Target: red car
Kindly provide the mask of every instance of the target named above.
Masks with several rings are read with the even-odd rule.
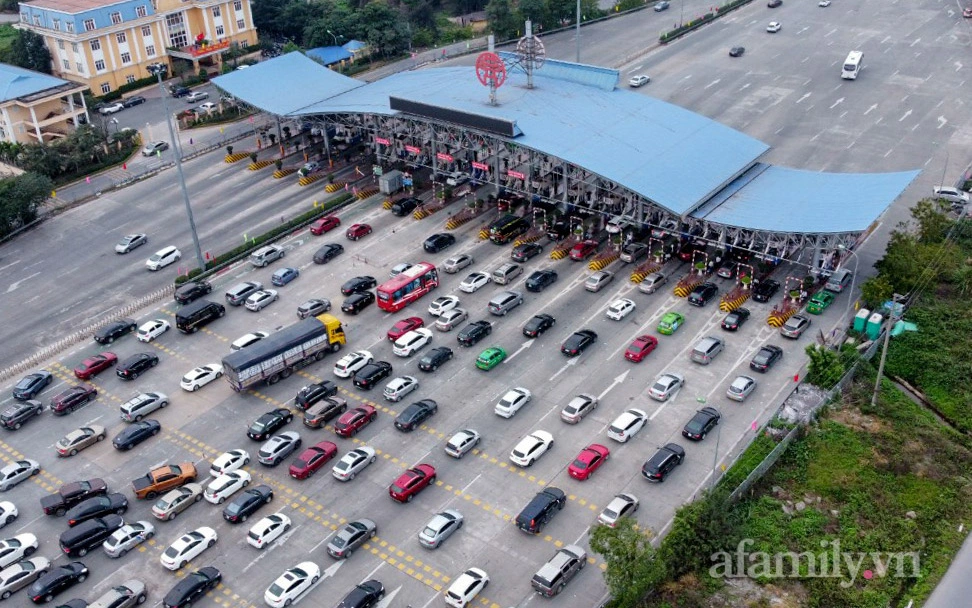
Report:
[[[655,337],[648,335],[641,335],[634,340],[624,353],[624,358],[633,362],[640,362],[657,347],[658,342]]]
[[[362,428],[374,421],[377,417],[377,412],[374,407],[367,405],[362,405],[343,414],[334,424],[334,429],[337,435],[347,438],[353,436]]]
[[[367,224],[354,224],[346,231],[346,237],[350,240],[355,241],[371,233],[372,233],[372,227]]]
[[[76,409],[97,398],[98,393],[96,389],[90,386],[78,385],[69,388],[56,395],[51,402],[51,409],[53,414],[58,415],[64,415],[74,411]]]
[[[574,245],[570,252],[570,258],[576,261],[580,261],[584,260],[592,255],[596,252],[598,246],[598,242],[594,240],[586,240]]]
[[[580,480],[586,480],[609,458],[610,452],[608,448],[599,444],[591,444],[582,450],[574,462],[572,462],[568,468],[568,472],[571,477]]]
[[[313,446],[306,448],[293,462],[289,468],[289,472],[290,476],[298,480],[305,479],[311,476],[326,463],[337,455],[338,448],[334,443],[327,441],[321,441]]]
[[[312,224],[310,230],[311,234],[319,236],[341,225],[340,219],[334,216],[327,216],[318,220]]]
[[[88,358],[81,362],[74,370],[74,375],[81,380],[87,380],[103,371],[116,365],[118,360],[117,356],[113,352],[105,352]]]
[[[388,339],[393,342],[406,333],[413,330],[424,326],[424,320],[419,317],[408,317],[395,323],[393,327],[387,332]]]
[[[429,485],[435,482],[436,478],[436,471],[434,467],[423,463],[406,471],[400,476],[396,480],[389,488],[389,493],[391,498],[399,502],[410,502],[415,495]]]

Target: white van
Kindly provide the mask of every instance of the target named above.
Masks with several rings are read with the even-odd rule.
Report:
[[[841,293],[845,288],[849,286],[853,278],[853,274],[849,269],[842,268],[835,271],[829,278],[823,289],[836,293]]]
[[[175,246],[168,246],[158,251],[146,261],[147,268],[151,271],[156,271],[177,261],[181,258],[181,253]]]

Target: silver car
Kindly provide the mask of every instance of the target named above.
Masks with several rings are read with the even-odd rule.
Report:
[[[146,235],[142,233],[127,235],[115,246],[116,253],[123,254],[127,253],[136,248],[142,245],[147,244],[148,240]]]
[[[303,319],[311,316],[315,316],[327,312],[332,308],[329,299],[311,299],[298,306],[297,313],[298,318]]]
[[[123,556],[143,542],[152,538],[155,533],[155,528],[150,522],[142,520],[132,524],[128,524],[117,530],[103,543],[103,548],[106,554],[112,558],[118,558]]]
[[[165,521],[169,521],[175,519],[177,515],[192,505],[202,500],[203,496],[203,489],[200,483],[190,483],[170,491],[157,500],[155,504],[152,508],[152,514],[158,519]]]
[[[15,592],[32,583],[40,577],[50,571],[51,563],[46,557],[38,556],[24,560],[9,567],[0,572],[0,599],[6,600]]]
[[[446,454],[455,458],[460,459],[480,443],[481,437],[477,431],[470,429],[464,429],[457,432],[450,438],[445,447]]]
[[[29,459],[23,459],[11,463],[0,469],[0,491],[5,491],[15,486],[30,477],[39,473],[41,468],[40,464],[36,461]]]
[[[742,402],[754,391],[757,385],[756,381],[752,377],[744,375],[740,375],[730,385],[726,393],[727,397],[733,400]]]
[[[466,254],[461,254],[449,258],[444,262],[443,267],[444,272],[452,274],[457,272],[471,265],[474,261],[473,256]]]
[[[144,603],[147,597],[144,583],[135,579],[125,581],[125,582],[110,589],[92,603],[88,604],[86,608],[130,608],[138,604]]]
[[[655,400],[664,402],[675,392],[683,386],[685,381],[683,375],[673,372],[669,372],[659,376],[649,391],[649,396]]]
[[[366,519],[362,519],[350,522],[333,537],[327,546],[327,550],[330,555],[337,559],[345,559],[350,558],[354,550],[376,535],[377,530],[376,525],[373,521]]]
[[[273,436],[262,445],[258,453],[258,461],[262,464],[268,466],[275,466],[299,448],[301,444],[301,439],[298,433],[292,431],[288,431]]]
[[[150,392],[146,393],[140,393],[135,397],[126,402],[120,406],[121,414],[122,419],[129,422],[136,422],[141,421],[143,417],[159,409],[167,406],[169,402],[167,395],[157,392]]]
[[[468,319],[468,314],[466,310],[462,308],[452,308],[454,309],[442,313],[438,318],[434,325],[437,330],[445,332],[450,331],[456,327],[462,322]]]
[[[435,515],[418,535],[418,540],[422,546],[431,549],[436,549],[449,537],[463,526],[463,517],[461,513],[453,509],[448,509]]]
[[[356,475],[366,467],[376,461],[376,452],[372,447],[362,446],[345,454],[337,464],[332,469],[332,473],[335,478],[341,481],[349,481],[355,478]]]

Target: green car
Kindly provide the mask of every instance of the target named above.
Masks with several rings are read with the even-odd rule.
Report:
[[[682,314],[675,312],[667,312],[662,318],[657,327],[658,332],[665,335],[672,335],[684,322],[684,317]]]
[[[811,298],[807,306],[807,312],[814,314],[820,314],[835,300],[835,296],[833,293],[826,291],[820,291]]]
[[[488,371],[490,370],[503,361],[507,355],[506,351],[502,348],[494,346],[486,349],[479,355],[476,361],[476,367],[481,370]]]

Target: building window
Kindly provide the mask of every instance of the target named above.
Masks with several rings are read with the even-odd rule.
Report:
[[[64,42],[63,40],[57,40],[57,45],[60,50],[64,50],[65,49]]]
[[[149,26],[142,26],[141,29],[141,33],[143,37],[147,37],[147,38],[152,36],[151,27]]]
[[[74,23],[70,21],[66,23],[66,31],[69,33],[74,33]]]
[[[105,64],[104,60],[99,59],[95,61],[95,65],[96,71],[100,72],[105,70]]]
[[[101,45],[100,40],[94,40],[90,41],[90,47],[92,51],[100,51],[101,49]]]
[[[242,0],[235,0],[234,3],[234,10],[240,12],[238,11],[242,11]]]
[[[85,31],[92,31],[96,29],[95,22],[93,19],[85,19],[83,22],[83,26]]]
[[[181,48],[188,45],[188,36],[182,13],[166,14],[166,29],[169,33],[169,47]]]
[[[122,63],[127,65],[131,63],[131,56],[129,52],[122,52],[120,56],[121,58]]]
[[[127,42],[127,37],[125,32],[120,32],[116,34],[116,39],[119,44],[123,44]]]
[[[69,71],[70,69],[70,64],[69,60],[65,59],[62,59],[62,65],[64,69]]]
[[[221,7],[219,6],[216,6],[212,7],[212,13],[214,18],[220,18],[221,16]]]
[[[82,63],[78,62],[77,64],[76,62],[76,70],[79,74],[83,74],[84,72],[84,67]]]
[[[141,5],[136,7],[136,13],[137,17],[146,17],[147,15],[147,10],[145,6]]]
[[[29,23],[30,19],[29,18],[29,14],[27,13],[22,13],[21,12],[20,17],[21,22],[25,23]]]
[[[40,26],[41,24],[40,16],[38,15],[34,15],[33,17],[33,21],[35,26]]]
[[[248,41],[244,40],[239,42],[240,46],[245,49],[248,48]]]
[[[102,94],[106,94],[111,92],[111,87],[110,83],[101,83],[100,88]]]
[[[112,24],[119,24],[123,21],[122,20],[120,12],[112,12],[110,15],[110,19]]]
[[[147,45],[145,49],[147,57],[153,57],[156,55],[155,46],[153,45]]]
[[[77,54],[79,51],[79,47],[77,43],[72,43],[72,49],[75,54]]]
[[[221,38],[225,35],[225,31],[223,25],[217,25],[215,28],[215,34],[217,38]]]
[[[239,30],[243,30],[245,27],[245,23],[243,19],[239,19],[236,23],[237,27]]]
[[[136,80],[135,76],[130,74],[126,78],[126,82],[130,84],[135,82]]]
[[[60,30],[60,20],[58,19],[53,19],[53,29],[58,30]]]

